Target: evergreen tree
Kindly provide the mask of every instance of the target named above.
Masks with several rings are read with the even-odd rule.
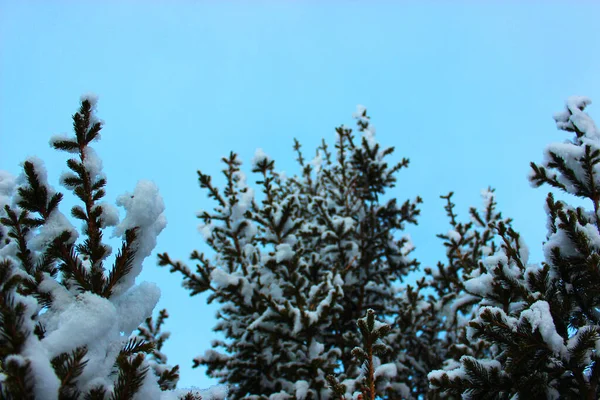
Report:
[[[519,234],[502,222],[492,225],[504,242],[496,253],[479,262],[480,272],[464,283],[466,288],[482,297],[481,306],[468,327],[469,338],[484,341],[490,349],[488,357],[462,356],[459,367],[450,371],[434,371],[429,376],[431,385],[451,394],[472,398],[554,398],[595,399],[600,396],[600,371],[597,352],[600,347],[600,321],[598,312],[600,305],[600,228],[598,207],[600,196],[598,169],[600,161],[600,132],[584,109],[591,101],[583,97],[572,97],[567,100],[566,110],[554,116],[559,129],[573,133],[575,137],[564,143],[553,143],[546,148],[543,165],[531,164],[532,172],[529,178],[534,186],[548,185],[580,198],[592,200],[593,212],[558,201],[549,192],[546,203],[548,233],[544,248],[545,262],[540,266],[528,264],[528,251]]]
[[[200,185],[216,203],[214,210],[199,213],[207,243],[217,253],[212,259],[196,251],[190,256],[196,264],[194,272],[186,264],[171,259],[166,253],[159,255],[159,264],[183,275],[184,285],[193,295],[209,291],[209,302],[217,300],[221,305],[215,330],[225,335],[225,341],[215,341],[214,348],[195,360],[195,365],[207,365],[209,375],[231,385],[230,398],[311,399],[328,399],[333,395],[327,383],[326,376],[337,373],[350,394],[360,390],[361,361],[352,356],[352,349],[362,344],[362,338],[355,324],[370,308],[383,320],[391,320],[399,311],[396,286],[418,263],[409,256],[413,248],[408,238],[397,236],[409,224],[416,224],[420,197],[400,204],[394,199],[383,202],[380,197],[395,185],[397,172],[408,165],[407,158],[394,165],[387,164],[394,148],[381,148],[374,138],[374,130],[364,108],[360,107],[355,115],[362,138],[356,140],[351,129],[342,126],[336,129],[335,154],[331,153],[324,140],[312,162],[306,163],[298,141],[294,147],[303,174],[289,178],[275,171],[275,162],[259,150],[252,163],[252,171],[257,174],[261,195],[255,195],[241,170],[241,161],[235,153],[224,159],[225,188],[220,190],[213,185],[210,176],[198,171]]]
[[[160,390],[173,388],[177,378],[177,367],[166,369],[157,376],[151,372],[147,353],[158,357],[164,336],[155,336],[162,322],[154,325],[148,320],[149,331],[143,340],[130,334],[150,315],[160,296],[158,286],[147,283],[135,284],[135,279],[141,271],[143,261],[155,247],[157,236],[165,226],[164,206],[155,184],[145,181],[139,182],[134,191],[118,198],[117,204],[126,208],[125,218],[120,222],[118,210],[109,203],[101,202],[105,194],[106,178],[101,169],[102,163],[90,144],[98,139],[103,125],[94,114],[95,98],[83,97],[78,111],[73,116],[74,136],[53,137],[50,144],[56,149],[70,153],[72,157],[66,162],[70,170],[62,175],[61,182],[80,202],[71,209],[71,216],[83,222],[80,233],[58,209],[63,196],[49,185],[42,161],[32,156],[23,163],[23,172],[16,180],[7,173],[0,173],[0,399],[96,399],[177,399],[179,394]],[[107,227],[114,227],[114,236],[121,238],[121,246],[110,269],[105,268],[112,249],[102,240]]]

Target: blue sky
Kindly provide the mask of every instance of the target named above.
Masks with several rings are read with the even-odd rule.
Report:
[[[96,145],[108,177],[107,200],[132,189],[139,178],[156,181],[166,202],[168,225],[159,238],[157,250],[185,260],[193,249],[208,250],[196,228],[195,211],[212,206],[197,184],[196,169],[217,176],[221,168],[219,160],[233,149],[248,163],[258,146],[275,159],[277,169],[297,174],[292,145],[296,136],[310,156],[323,137],[332,144],[336,125],[353,123],[351,115],[358,103],[367,106],[381,144],[396,147],[395,158],[410,157],[412,166],[399,174],[399,186],[390,194],[402,200],[420,195],[425,200],[419,226],[408,228],[423,266],[432,265],[443,256],[442,243],[433,236],[448,229],[440,196],[453,189],[462,217],[470,205],[480,205],[480,190],[490,185],[497,188],[500,209],[512,218],[531,248],[532,261],[540,262],[546,223],[542,207],[547,189],[531,189],[526,179],[529,161],[540,161],[545,144],[566,138],[555,128],[551,115],[562,108],[567,95],[586,95],[600,103],[600,31],[596,28],[600,7],[596,2],[406,2],[313,1],[233,2],[0,1],[0,168],[18,174],[20,162],[30,154],[45,159],[52,182],[56,187],[66,159],[47,145],[51,135],[71,131],[71,117],[81,95],[90,91],[99,95],[98,115],[106,122],[101,141]],[[205,387],[214,383],[200,370],[191,370],[192,358],[210,347],[215,308],[206,305],[204,296],[189,298],[178,277],[156,266],[156,257],[147,260],[141,279],[159,283],[163,293],[159,307],[167,307],[171,315],[167,325],[173,337],[165,347],[170,362],[182,367],[181,387],[193,385]],[[592,105],[589,112],[600,119],[600,105]]]

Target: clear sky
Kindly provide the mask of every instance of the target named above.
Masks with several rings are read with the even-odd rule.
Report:
[[[96,146],[108,177],[107,200],[132,189],[139,178],[155,180],[165,200],[168,225],[159,238],[157,250],[185,260],[193,249],[208,250],[196,228],[195,211],[212,206],[197,184],[196,169],[218,176],[221,167],[220,158],[235,150],[248,163],[258,146],[276,160],[276,168],[291,174],[299,172],[294,163],[293,138],[297,136],[310,156],[323,137],[333,144],[335,126],[353,123],[351,115],[358,103],[367,106],[381,144],[396,147],[396,161],[409,156],[412,166],[399,174],[399,186],[390,194],[402,200],[420,195],[424,200],[419,227],[408,227],[423,266],[432,265],[444,255],[441,243],[434,235],[449,230],[439,195],[454,190],[462,218],[470,205],[480,205],[480,190],[490,185],[496,188],[501,211],[512,217],[531,248],[532,261],[539,262],[545,233],[544,201],[546,189],[531,189],[526,179],[529,161],[540,161],[545,144],[566,139],[555,127],[551,114],[562,109],[567,95],[586,95],[597,101],[589,111],[600,120],[600,3],[592,1],[483,2],[325,1],[220,2],[182,1],[0,1],[0,168],[17,175],[20,162],[30,154],[45,159],[52,183],[58,188],[58,177],[65,168],[64,155],[51,150],[47,142],[52,134],[71,131],[71,115],[76,111],[80,95],[91,92],[99,95],[98,115],[106,122],[101,141]],[[159,307],[167,307],[172,317],[166,323],[173,336],[165,347],[170,362],[182,367],[180,386],[208,386],[215,382],[191,367],[193,357],[205,352],[213,338],[215,306],[207,306],[203,295],[190,299],[179,278],[156,266],[156,257],[147,260],[141,279],[159,283],[163,293]]]

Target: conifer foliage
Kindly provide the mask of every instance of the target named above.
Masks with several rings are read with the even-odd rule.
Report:
[[[177,379],[177,368],[167,369],[157,377],[151,370],[147,354],[157,355],[166,336],[155,336],[166,315],[161,312],[161,322],[155,325],[148,321],[147,326],[157,328],[143,331],[142,339],[130,335],[151,314],[160,294],[158,287],[150,283],[135,284],[135,278],[141,271],[142,263],[156,245],[156,238],[165,225],[164,206],[155,184],[145,181],[139,182],[134,191],[118,198],[117,204],[125,208],[125,218],[120,222],[117,208],[100,200],[104,199],[106,181],[101,162],[91,146],[100,136],[102,124],[94,114],[95,101],[94,97],[83,97],[78,111],[73,116],[74,136],[58,136],[51,139],[52,148],[71,154],[66,164],[70,170],[61,176],[61,184],[75,195],[79,204],[72,207],[71,216],[83,224],[79,232],[60,211],[62,196],[48,182],[47,173],[41,160],[31,157],[24,162],[22,173],[17,179],[2,171],[0,179],[0,399],[78,399],[111,400],[178,398],[177,393],[160,391],[173,388]],[[107,227],[114,227],[113,235],[121,238],[121,245],[111,264],[107,269],[111,248],[103,239]]]
[[[306,162],[298,141],[294,145],[302,172],[301,176],[286,177],[275,171],[275,162],[259,150],[252,161],[252,171],[257,175],[258,195],[246,182],[239,157],[233,153],[224,159],[226,183],[222,190],[214,186],[210,176],[198,172],[200,185],[215,202],[215,210],[198,213],[207,243],[217,254],[212,258],[195,251],[191,256],[196,265],[194,270],[164,254],[159,255],[159,263],[183,275],[184,285],[193,295],[209,291],[208,301],[218,301],[221,305],[215,330],[223,333],[226,341],[215,341],[214,348],[195,360],[196,365],[207,365],[209,375],[231,385],[230,398],[327,399],[333,396],[327,381],[327,375],[337,375],[350,394],[362,388],[361,361],[352,355],[352,350],[362,345],[362,337],[355,323],[370,309],[382,320],[392,319],[399,311],[395,285],[418,265],[410,256],[413,247],[408,237],[399,235],[407,224],[416,224],[421,199],[407,200],[400,204],[394,199],[383,201],[383,195],[395,185],[397,171],[408,166],[407,158],[396,164],[388,164],[394,148],[382,148],[375,140],[375,131],[364,108],[360,106],[355,115],[361,137],[357,139],[351,129],[343,126],[336,129],[335,152],[331,152],[324,140],[312,162]],[[374,355],[372,367],[377,368],[382,362]],[[390,377],[383,373],[382,381]]]
[[[600,320],[598,312],[600,305],[600,225],[599,221],[600,181],[598,175],[600,160],[600,132],[585,110],[591,101],[584,97],[572,97],[567,100],[566,109],[554,116],[559,129],[575,134],[572,139],[563,143],[553,143],[545,149],[543,164],[531,163],[532,172],[529,178],[534,186],[548,185],[585,200],[590,200],[593,210],[572,206],[549,193],[546,202],[548,234],[544,247],[545,261],[541,266],[528,264],[528,251],[519,234],[501,221],[493,226],[504,241],[497,252],[480,262],[481,273],[466,282],[465,286],[481,298],[481,306],[469,324],[468,335],[474,340],[481,340],[489,346],[491,352],[485,357],[463,355],[458,368],[448,371],[441,370],[432,372],[429,377],[432,386],[465,398],[552,398],[595,399],[600,396],[600,372],[598,350],[600,346]]]
[[[134,190],[119,197],[116,204],[126,210],[122,221],[117,208],[104,201],[106,181],[101,162],[90,144],[99,139],[102,124],[95,115],[95,98],[85,96],[73,118],[74,135],[51,138],[52,147],[71,155],[59,182],[77,198],[70,217],[83,225],[77,230],[60,210],[63,195],[50,186],[43,162],[33,156],[24,161],[18,179],[0,170],[0,399],[97,400],[206,400],[239,399],[353,400],[442,398],[491,399],[595,399],[600,397],[600,164],[600,132],[585,110],[591,101],[581,96],[568,99],[565,110],[554,115],[558,128],[575,135],[570,141],[548,145],[541,164],[531,163],[530,181],[534,187],[546,185],[590,202],[591,209],[573,206],[549,193],[546,202],[548,235],[543,246],[545,260],[541,265],[531,264],[524,240],[497,208],[494,189],[483,190],[483,208],[469,210],[470,222],[460,222],[451,193],[442,197],[451,228],[438,236],[446,249],[446,260],[426,269],[414,285],[402,283],[409,273],[421,270],[411,254],[414,248],[404,230],[408,224],[416,224],[421,198],[406,201],[384,198],[395,185],[397,172],[408,165],[408,159],[390,165],[393,148],[381,148],[364,106],[355,113],[360,138],[344,125],[337,128],[334,151],[323,141],[312,161],[307,162],[297,140],[294,147],[302,173],[291,178],[275,170],[275,162],[259,149],[251,163],[257,186],[248,186],[239,157],[234,152],[224,159],[225,187],[215,187],[210,176],[198,171],[199,183],[215,203],[213,210],[198,212],[202,233],[215,256],[192,252],[193,269],[160,253],[158,264],[183,275],[183,285],[194,295],[208,291],[208,300],[220,303],[215,329],[225,337],[193,362],[207,367],[208,374],[229,387],[206,392],[175,390],[180,368],[169,366],[162,348],[170,333],[163,331],[167,310],[151,315],[161,293],[154,284],[134,282],[165,224],[163,202],[154,183],[141,181]],[[103,235],[109,227],[121,243],[114,256]]]

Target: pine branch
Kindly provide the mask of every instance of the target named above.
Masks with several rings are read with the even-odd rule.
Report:
[[[338,379],[333,375],[327,375],[326,378],[330,388],[333,393],[333,400],[346,400],[345,393],[346,395],[346,386],[340,383]]]
[[[15,293],[21,282],[21,277],[14,273],[14,267],[9,259],[0,260],[0,371],[4,374],[4,378],[0,385],[0,393],[7,398],[34,399],[33,392],[33,378],[29,360],[24,358],[21,354],[31,333],[27,329],[25,323],[25,314],[27,310],[27,305],[15,299]]]
[[[30,275],[34,275],[35,272],[32,253],[29,249],[27,243],[27,236],[31,228],[34,224],[31,219],[27,210],[22,210],[19,216],[9,205],[5,205],[5,210],[7,217],[1,218],[0,223],[9,228],[8,237],[13,239],[16,241],[18,248],[17,257],[20,261],[25,271]]]
[[[83,360],[87,353],[87,347],[78,347],[70,353],[62,353],[51,360],[52,365],[57,376],[61,380],[61,385],[59,391],[59,400],[79,400],[81,393],[76,386],[76,379],[82,374],[84,369],[88,362],[88,360]]]
[[[120,250],[115,259],[114,265],[107,278],[104,282],[103,296],[109,298],[112,294],[114,287],[131,272],[136,254],[136,249],[135,242],[137,238],[137,232],[138,228],[135,228],[126,230],[125,237]]]
[[[151,355],[155,362],[152,366],[155,374],[158,378],[158,383],[162,390],[171,390],[175,388],[179,377],[179,366],[169,367],[166,366],[167,358],[165,354],[161,352],[164,343],[169,336],[169,332],[160,332],[165,321],[169,316],[165,308],[159,312],[155,323],[150,315],[138,329],[138,336],[142,338],[146,343],[152,344]]]
[[[128,339],[126,345],[122,349],[119,356],[121,358],[135,355],[137,353],[151,353],[154,349],[154,343],[146,341],[140,338],[134,337]]]
[[[106,398],[106,390],[103,386],[99,386],[97,387],[92,388],[85,394],[84,399],[87,400],[105,400]]]
[[[57,252],[57,257],[63,262],[59,267],[62,273],[64,285],[69,285],[72,279],[80,291],[93,291],[93,288],[90,282],[88,271],[84,267],[75,250],[75,246],[71,245],[66,246],[59,246],[55,249]]]
[[[91,291],[102,296],[106,285],[102,262],[108,253],[108,247],[102,243],[102,227],[101,219],[102,208],[96,204],[105,194],[103,187],[106,183],[106,179],[93,173],[88,163],[90,142],[97,138],[102,128],[102,124],[94,119],[92,105],[89,100],[83,99],[79,111],[73,115],[73,125],[76,137],[65,140],[52,141],[54,149],[77,153],[80,159],[71,159],[67,160],[67,166],[73,171],[74,175],[66,179],[64,183],[84,203],[84,208],[77,206],[73,207],[71,212],[74,217],[85,221],[84,230],[86,237],[82,244],[77,245],[77,251],[85,258],[89,258],[91,265],[88,281]]]
[[[117,363],[119,374],[110,400],[133,400],[134,396],[142,386],[145,376],[148,371],[148,366],[142,366],[145,358],[143,353],[139,353],[135,356],[127,356],[122,353],[117,359]]]
[[[167,253],[158,254],[159,259],[158,264],[160,266],[170,266],[170,273],[179,272],[183,275],[184,282],[183,284],[187,289],[192,290],[190,296],[193,296],[197,294],[202,293],[207,290],[211,289],[209,274],[203,272],[207,269],[198,267],[198,271],[200,275],[195,274],[190,271],[189,267],[178,261],[171,260]]]

